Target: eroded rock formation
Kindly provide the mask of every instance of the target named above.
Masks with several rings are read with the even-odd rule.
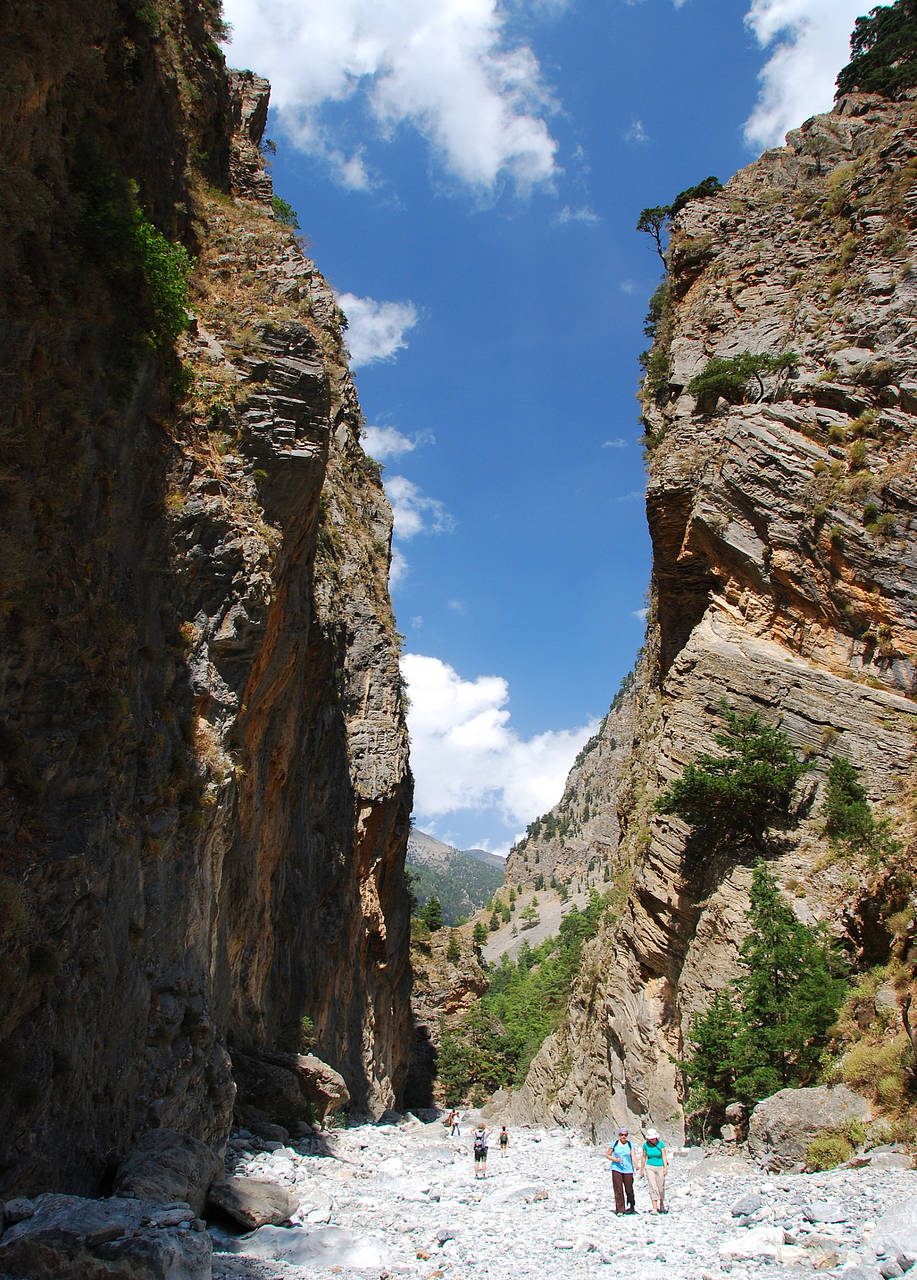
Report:
[[[411,799],[397,639],[387,588],[392,516],[375,465],[361,452],[359,410],[334,297],[291,230],[275,219],[259,147],[268,87],[248,72],[228,78],[218,46],[218,6],[171,0],[124,6],[84,0],[4,14],[0,29],[6,64],[0,118],[12,150],[0,206],[4,287],[2,515],[0,814],[0,950],[1,1189],[90,1190],[145,1129],[163,1125],[217,1144],[225,1137],[235,1097],[229,1048],[299,1050],[306,1041],[344,1076],[356,1108],[377,1113],[399,1100],[410,1050],[408,912],[402,872]],[[168,305],[181,270],[180,240],[195,258],[189,300],[195,319],[173,355]]]
[[[869,887],[826,859],[820,803],[831,756],[842,755],[856,765],[873,804],[892,817],[907,858],[915,836],[910,802],[914,770],[915,694],[915,414],[917,410],[917,273],[917,109],[911,95],[898,102],[858,94],[842,100],[834,113],[814,118],[709,198],[689,203],[676,220],[668,253],[668,279],[656,313],[656,343],[642,395],[650,463],[647,508],[654,552],[651,612],[636,697],[635,746],[608,789],[616,794],[626,898],[587,948],[567,1021],[544,1045],[514,1106],[517,1115],[578,1124],[601,1138],[612,1124],[635,1115],[677,1134],[683,1118],[677,1060],[687,1044],[691,1018],[735,972],[752,872],[742,862],[691,856],[681,822],[655,814],[654,799],[691,758],[713,749],[720,701],[778,724],[812,765],[775,867],[801,917],[825,920],[855,956],[881,955],[881,927],[869,909]],[[713,359],[744,354],[789,358],[735,403],[687,394],[687,385]],[[568,812],[583,800],[565,797]]]

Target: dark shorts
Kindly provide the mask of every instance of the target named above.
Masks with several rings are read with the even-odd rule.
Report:
[[[487,1156],[487,1148],[483,1149],[485,1150],[479,1152],[477,1151],[474,1152],[474,1157],[475,1163],[480,1162],[486,1160]]]

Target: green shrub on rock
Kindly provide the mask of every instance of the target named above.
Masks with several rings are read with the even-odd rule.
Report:
[[[806,1152],[806,1165],[808,1170],[814,1172],[831,1170],[846,1162],[854,1153],[855,1147],[841,1130],[826,1130],[815,1137],[808,1145]]]
[[[765,393],[761,374],[788,371],[798,364],[799,358],[795,352],[786,352],[776,356],[752,353],[746,350],[731,358],[712,358],[700,373],[690,380],[686,388],[687,392],[695,396],[700,404],[711,408],[720,397],[732,404],[744,403],[746,397],[747,387],[753,378],[757,381],[759,392],[757,399],[761,399]]]

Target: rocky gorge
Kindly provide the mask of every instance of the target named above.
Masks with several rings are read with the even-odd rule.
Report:
[[[506,876],[528,906],[543,883],[606,891],[608,910],[583,948],[565,1017],[534,1058],[522,1089],[491,1104],[517,1130],[508,1167],[470,1191],[467,1148],[450,1144],[430,1116],[396,1125],[393,1107],[429,1105],[440,1028],[454,1029],[488,982],[471,934],[435,931],[412,975],[404,865],[412,792],[398,636],[388,591],[392,521],[378,466],[365,453],[342,312],[273,193],[262,149],[270,86],[256,74],[224,67],[218,6],[210,0],[83,1],[75,8],[55,1],[0,18],[8,66],[0,91],[0,120],[12,142],[0,214],[3,293],[0,562],[0,1121],[1,1270],[22,1274],[209,1276],[215,1263],[203,1216],[236,1222],[217,1242],[216,1274],[279,1276],[333,1265],[355,1273],[507,1275],[563,1261],[574,1276],[618,1263],[693,1277],[871,1267],[859,1280],[904,1272],[914,1252],[869,1251],[886,1198],[913,1206],[913,1173],[900,1150],[861,1151],[862,1164],[802,1183],[801,1157],[771,1180],[745,1154],[768,1162],[772,1139],[743,1154],[680,1152],[672,1206],[706,1211],[692,1226],[611,1224],[595,1148],[618,1123],[654,1124],[680,1149],[686,1124],[682,1062],[694,1018],[738,971],[752,872],[749,859],[713,856],[655,802],[673,778],[715,740],[723,703],[780,725],[808,767],[772,862],[799,919],[826,924],[859,974],[882,970],[849,1014],[901,1066],[909,1050],[904,1014],[915,989],[915,532],[917,97],[849,94],[719,189],[687,202],[673,218],[642,396],[654,565],[646,643],[596,736],[577,758],[563,799],[511,854]],[[849,759],[896,840],[873,859],[829,848],[822,816],[827,772],[835,755]],[[853,1082],[870,1098],[832,1094],[880,1148],[900,1137],[882,1119],[884,1076],[870,1063]],[[765,360],[741,393],[690,390],[715,360]],[[321,1230],[339,1231],[284,1264],[281,1249]],[[320,1128],[342,1106],[379,1126]],[[237,1249],[238,1226],[284,1233]]]

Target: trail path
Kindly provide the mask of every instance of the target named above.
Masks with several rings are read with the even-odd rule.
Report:
[[[492,1144],[485,1180],[474,1181],[469,1125],[459,1138],[449,1140],[441,1123],[405,1125],[363,1126],[331,1135],[325,1154],[308,1154],[304,1146],[257,1151],[258,1140],[234,1142],[235,1172],[282,1183],[301,1198],[298,1228],[268,1227],[237,1241],[215,1231],[214,1278],[222,1280],[315,1280],[333,1275],[339,1280],[376,1280],[385,1275],[450,1280],[521,1280],[554,1276],[570,1279],[628,1276],[628,1280],[741,1280],[778,1275],[784,1280],[814,1280],[817,1275],[837,1276],[857,1260],[883,1212],[909,1200],[917,1216],[917,1171],[890,1168],[843,1169],[824,1174],[768,1176],[735,1155],[673,1154],[666,1217],[652,1214],[645,1185],[637,1178],[637,1216],[615,1217],[611,1179],[601,1153],[568,1131],[514,1130],[505,1160]],[[744,1196],[745,1215],[732,1213]]]

